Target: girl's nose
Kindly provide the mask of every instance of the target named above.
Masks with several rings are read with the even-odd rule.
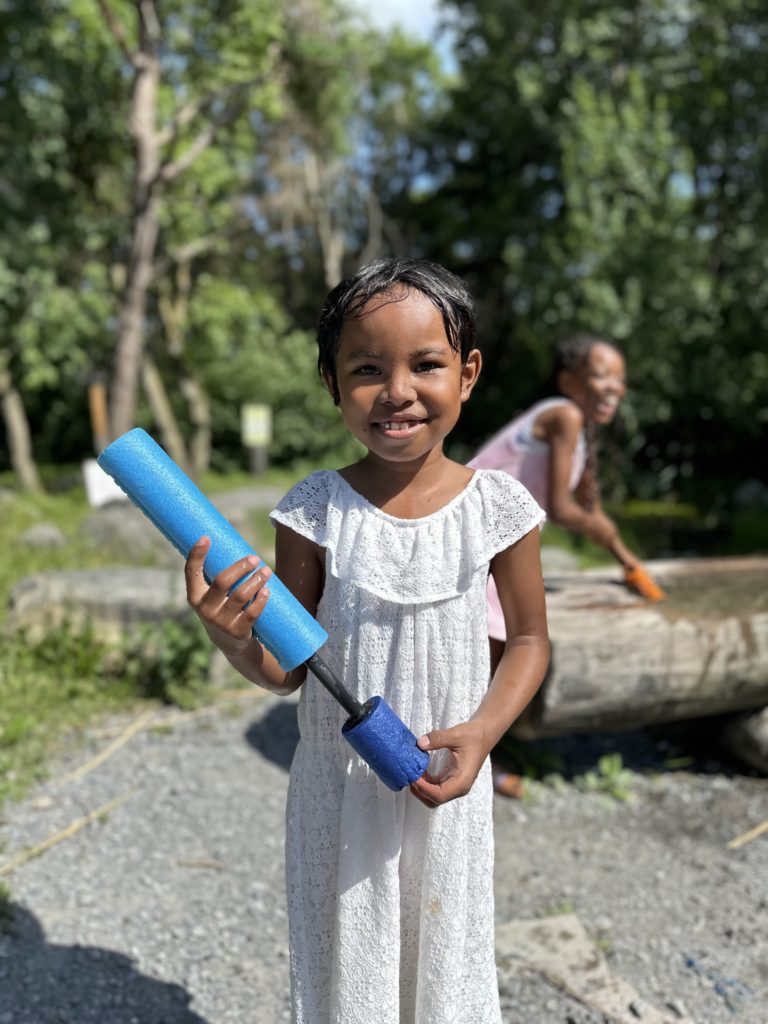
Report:
[[[410,374],[402,373],[393,374],[386,379],[383,389],[382,398],[385,402],[399,405],[415,399],[416,394]]]

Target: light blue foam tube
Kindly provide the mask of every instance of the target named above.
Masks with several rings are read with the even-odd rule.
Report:
[[[210,583],[221,571],[240,559],[256,553],[227,520],[155,441],[140,427],[124,434],[102,451],[97,460],[99,464],[185,558],[196,541],[205,534],[211,538],[211,544],[204,566],[205,579]],[[269,579],[270,596],[253,629],[258,639],[275,657],[284,671],[290,671],[309,659],[329,639],[326,632],[274,574]]]

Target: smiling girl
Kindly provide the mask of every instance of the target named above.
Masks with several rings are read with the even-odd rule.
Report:
[[[595,429],[611,422],[626,391],[626,371],[624,358],[614,345],[593,334],[577,334],[558,344],[551,379],[556,396],[538,402],[492,437],[469,463],[469,467],[502,469],[520,481],[546,511],[551,521],[582,535],[610,552],[624,568],[626,585],[650,601],[661,600],[664,595],[622,540],[615,524],[604,512],[601,506],[596,468]]]
[[[198,541],[187,562],[187,593],[210,635],[236,668],[255,683],[282,694],[301,687],[298,715],[300,738],[292,764],[287,811],[286,866],[294,1023],[307,1024],[501,1024],[494,951],[492,789],[488,753],[538,690],[549,659],[538,527],[544,513],[521,485],[504,472],[471,469],[447,458],[442,447],[472,391],[481,368],[472,302],[461,281],[439,265],[417,260],[387,259],[370,265],[332,290],[322,311],[318,333],[320,373],[350,432],[367,450],[361,460],[338,471],[318,470],[295,486],[275,509],[277,573],[330,634],[322,657],[358,700],[380,694],[432,755],[428,771],[407,790],[392,793],[340,736],[345,713],[323,687],[305,681],[305,667],[285,674],[250,632],[268,597],[268,570],[262,569],[230,595],[231,587],[255,565],[246,559],[223,571],[208,588],[201,572],[209,541]],[[489,573],[495,579],[507,640],[491,679],[488,642],[486,589]]]
[[[468,464],[471,468],[504,470],[523,484],[547,513],[549,520],[585,537],[609,551],[622,567],[626,586],[650,602],[663,600],[665,594],[621,538],[617,526],[602,510],[596,467],[596,429],[611,422],[626,391],[625,359],[614,345],[593,334],[577,334],[564,340],[557,346],[550,384],[554,397],[539,401],[493,436]],[[505,623],[494,577],[488,585],[490,647],[492,668],[502,656],[505,644]],[[522,793],[520,778],[494,766],[494,789],[502,794],[515,797]]]

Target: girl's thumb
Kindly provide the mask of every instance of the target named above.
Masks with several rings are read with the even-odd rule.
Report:
[[[427,750],[440,749],[446,745],[443,736],[443,731],[439,730],[434,730],[418,738],[417,745],[421,750]]]

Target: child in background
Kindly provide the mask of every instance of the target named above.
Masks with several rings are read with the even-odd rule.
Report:
[[[579,334],[562,341],[557,348],[551,381],[554,397],[536,403],[493,436],[468,464],[471,468],[501,469],[521,482],[545,510],[549,519],[607,549],[623,567],[626,586],[649,601],[661,601],[665,595],[623,541],[615,524],[601,508],[596,463],[595,429],[612,421],[626,390],[625,360],[614,345],[595,335]],[[488,588],[491,665],[496,664],[504,649],[506,632],[495,579],[490,579]],[[506,774],[494,765],[494,788],[509,797],[521,795],[520,777]]]
[[[350,432],[368,449],[361,460],[339,471],[318,470],[294,487],[272,513],[276,528],[276,572],[331,635],[322,656],[360,701],[379,693],[434,755],[425,775],[399,794],[389,790],[339,735],[346,713],[301,667],[286,675],[252,635],[251,626],[268,600],[269,570],[263,567],[229,597],[227,592],[255,563],[245,558],[206,585],[201,572],[209,542],[204,538],[193,548],[186,567],[188,596],[213,640],[244,676],[274,692],[287,694],[299,687],[300,738],[291,769],[287,815],[286,863],[294,1021],[298,1024],[501,1024],[494,954],[492,791],[488,753],[540,686],[549,659],[538,528],[544,513],[521,485],[504,472],[476,471],[447,459],[442,447],[477,379],[481,365],[471,300],[460,280],[438,265],[416,260],[386,259],[366,267],[331,291],[321,314],[319,370]],[[490,684],[486,590],[489,571],[495,579],[507,640]]]

